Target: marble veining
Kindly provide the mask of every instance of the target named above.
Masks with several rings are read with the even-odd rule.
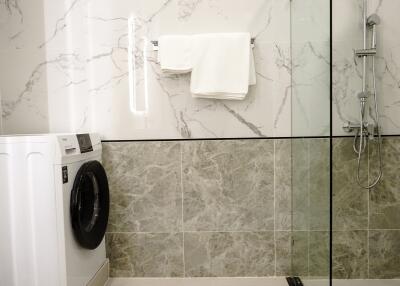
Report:
[[[323,12],[323,0],[317,8],[308,2],[295,9],[301,13],[308,7],[310,18],[295,23],[292,62],[289,47],[289,1],[256,1],[249,8],[252,16],[237,17],[245,4],[239,1],[232,5],[229,1],[203,0],[155,1],[150,4],[122,2],[111,7],[107,1],[74,0],[67,3],[52,1],[45,1],[39,5],[15,0],[2,0],[0,16],[2,23],[0,48],[5,58],[16,58],[15,49],[28,54],[44,52],[31,63],[20,68],[24,71],[23,80],[13,83],[14,89],[10,88],[10,81],[1,81],[5,130],[23,130],[22,115],[30,117],[41,123],[31,129],[71,132],[77,131],[96,130],[109,139],[166,137],[173,138],[248,136],[278,136],[290,134],[291,115],[296,117],[294,130],[298,133],[327,134],[326,124],[313,118],[324,118],[323,112],[315,112],[308,98],[304,96],[312,90],[318,95],[326,91],[328,56],[326,46],[328,34],[323,21],[326,17],[316,17]],[[183,77],[168,79],[157,70],[156,57],[149,42],[164,33],[215,32],[249,30],[257,38],[255,50],[259,85],[253,89],[245,102],[237,103],[192,100],[188,92],[188,81]],[[356,121],[358,106],[356,95],[360,88],[360,64],[353,51],[361,45],[361,1],[335,0],[334,11],[342,11],[341,21],[334,21],[334,73],[333,77],[334,93],[334,126],[336,135],[343,134],[342,125],[349,120]],[[398,3],[394,0],[381,1],[371,0],[369,10],[378,13],[383,20],[379,28],[380,41],[379,54],[377,58],[378,88],[384,133],[392,134],[398,132],[400,124],[396,118],[400,85],[399,59],[396,52],[398,28],[394,24]],[[130,76],[127,65],[128,51],[128,19],[132,14],[135,18],[135,58],[138,94],[149,94],[154,97],[152,111],[145,117],[132,115],[128,107],[129,92],[128,83]],[[84,61],[84,68],[81,72],[68,68],[53,76],[52,62],[62,54],[77,54]],[[48,74],[38,79],[49,89],[31,94],[24,93],[25,85],[30,82],[30,75],[35,74],[39,65]],[[129,131],[125,128],[117,130],[128,119],[135,126]],[[327,106],[326,98],[314,96],[312,102],[318,99],[321,106]],[[200,25],[203,15],[210,15],[210,24]],[[59,117],[70,119],[68,124],[59,123]],[[293,88],[294,116],[290,111]],[[106,75],[98,75],[97,70],[108,71]],[[290,71],[293,67],[294,78],[291,82]],[[145,86],[142,81],[147,77],[149,86]],[[310,71],[307,66],[321,67]],[[143,73],[147,63],[147,76]],[[123,119],[115,119],[117,113]],[[212,31],[211,26],[220,28]],[[21,93],[25,99],[21,101]]]
[[[10,15],[16,14],[20,17],[20,21],[23,22],[23,13],[19,4],[19,1],[17,0],[4,0],[0,2],[0,5],[4,7]]]
[[[275,165],[274,169],[275,175],[275,186],[274,197],[275,203],[275,230],[290,230],[292,226],[292,165],[292,140],[275,140]]]
[[[334,19],[340,15],[341,21],[335,21],[333,28],[333,83],[334,91],[333,95],[334,115],[333,122],[335,135],[345,134],[341,127],[348,121],[357,121],[359,110],[357,95],[361,91],[362,69],[361,60],[354,55],[354,50],[362,48],[362,0],[349,1],[345,0],[335,0],[333,9]],[[397,115],[399,111],[400,81],[400,71],[399,67],[400,59],[397,52],[399,44],[398,37],[393,36],[400,33],[397,23],[398,15],[393,11],[399,11],[400,3],[395,0],[369,0],[369,14],[376,13],[381,17],[381,24],[377,27],[378,37],[378,55],[376,59],[377,85],[378,98],[382,130],[384,134],[398,134],[400,129],[400,121]],[[373,116],[372,108],[369,112],[369,116]],[[373,84],[368,81],[369,88]]]
[[[27,54],[33,52],[42,54],[31,65],[21,66],[26,73],[12,90],[7,81],[1,81],[4,110],[3,115],[6,129],[24,129],[21,119],[22,109],[35,109],[31,113],[41,113],[40,123],[44,131],[59,132],[78,132],[95,131],[100,133],[104,139],[128,139],[253,137],[290,136],[291,88],[290,22],[290,0],[254,0],[251,4],[243,0],[233,2],[226,0],[169,0],[122,2],[112,3],[106,0],[74,0],[69,2],[44,0],[40,7],[33,7],[27,2],[4,0],[0,4],[6,8],[4,17],[8,34],[1,30],[2,48],[6,49],[8,58],[13,50],[18,49]],[[189,90],[189,77],[167,75],[161,72],[156,61],[157,55],[152,49],[150,41],[155,40],[161,35],[174,33],[237,32],[248,31],[256,38],[255,53],[258,85],[252,88],[246,100],[242,102],[192,99]],[[47,87],[40,94],[40,100],[47,104],[32,104],[36,97],[24,91],[33,83],[30,75],[35,75],[35,81]],[[132,112],[129,103],[133,96],[140,98],[147,97],[149,109],[143,114]],[[131,55],[135,66],[130,69],[129,60]],[[134,25],[133,32],[129,35],[129,25]],[[136,86],[129,85],[133,78]],[[204,23],[205,15],[210,21]],[[11,122],[12,115],[17,119]],[[130,128],[125,128],[130,121]],[[38,77],[38,69],[42,75]]]
[[[292,233],[289,231],[279,231],[275,233],[276,263],[276,276],[283,276],[290,275],[292,270],[291,265],[292,267],[292,258],[291,254],[292,248]]]
[[[191,277],[240,277],[247,276],[251,277],[270,276],[274,275],[274,239],[273,232],[231,233],[205,233],[200,232],[196,233],[185,233],[185,261],[187,274]]]
[[[333,141],[333,156],[332,160],[333,164],[333,205],[334,209],[333,216],[333,224],[335,230],[357,229],[367,229],[368,225],[368,193],[358,185],[356,176],[357,166],[357,157],[353,149],[353,138],[340,138]],[[363,160],[361,163],[361,167],[360,178],[366,182],[368,179],[368,156],[363,156]]]
[[[400,141],[398,137],[384,137],[382,141],[383,169],[384,174],[380,183],[374,188],[369,191],[359,188],[355,180],[356,160],[352,146],[353,138],[341,138],[334,139],[334,147],[333,160],[334,168],[333,172],[334,182],[333,187],[334,201],[333,216],[334,222],[333,244],[334,266],[334,274],[336,278],[345,279],[361,279],[365,278],[374,279],[385,279],[398,278],[400,274],[398,259],[395,254],[398,250],[399,231],[398,214],[399,207],[398,202],[398,161]],[[363,163],[363,174],[369,175],[370,180],[376,177],[378,168],[376,141],[370,141]],[[366,166],[370,166],[367,174]]]
[[[309,277],[329,277],[329,245],[330,233],[327,231],[311,231],[308,236],[309,244],[308,256],[309,262]]]
[[[105,143],[103,150],[104,166],[108,174],[110,187],[111,207],[108,230],[112,232],[177,232],[182,230],[182,202],[181,179],[181,152],[180,143],[173,142],[157,143],[144,142],[146,143]]]
[[[292,25],[291,23],[292,64],[292,136],[324,136],[329,135],[330,127],[329,109],[330,105],[330,47],[329,14],[330,10],[329,5],[329,1],[321,1],[306,0],[302,1],[292,1]]]
[[[366,229],[361,231],[335,231],[333,234],[333,265],[334,277],[338,279],[359,279],[368,278],[368,237]]]
[[[400,278],[400,261],[397,254],[400,250],[400,230],[374,230],[370,232],[369,242],[370,248],[370,254],[369,258],[370,268],[370,277],[388,279]]]
[[[274,158],[274,140],[245,141],[204,141],[187,143],[183,145],[183,173],[184,211],[184,231],[251,231],[274,230],[274,170],[273,166]]]
[[[308,241],[309,233],[305,231],[275,231],[276,255],[276,276],[296,276],[309,277],[308,258],[309,249],[309,245]]]
[[[384,174],[382,180],[370,193],[370,229],[400,229],[399,215],[400,207],[400,194],[398,184],[400,180],[399,173],[400,148],[399,137],[392,138],[384,138],[382,143],[383,169]],[[370,165],[372,177],[377,177],[378,163],[377,150],[376,146],[371,146],[370,159]]]
[[[309,195],[310,199],[309,203],[310,207],[309,209],[310,215],[310,230],[314,230],[325,231],[329,229],[330,221],[330,162],[330,144],[329,139],[309,139],[310,149],[310,165],[309,170],[310,176]]]
[[[170,276],[199,277],[215,276],[244,277],[300,275],[309,277],[326,276],[326,265],[328,257],[327,244],[328,236],[323,222],[329,212],[323,213],[322,208],[326,206],[321,198],[327,191],[324,187],[326,160],[329,140],[322,139],[248,139],[244,140],[208,140],[157,142],[133,142],[103,143],[103,163],[109,176],[111,199],[110,221],[107,233],[107,251],[111,258],[111,274],[116,277],[166,277]],[[307,203],[302,210],[306,215],[300,229],[295,227],[297,213],[290,210],[299,198],[304,198]],[[297,195],[293,198],[292,187],[292,170],[303,170],[295,175],[300,179],[307,182],[302,189],[296,189]],[[319,202],[319,207],[310,206],[309,202]],[[292,160],[292,154],[300,155],[296,160]],[[309,216],[319,216],[320,221]],[[146,258],[156,254],[154,259]],[[310,179],[313,174],[317,180]],[[306,161],[298,160],[306,157]]]
[[[18,133],[34,133],[45,132],[49,130],[46,79],[46,57],[44,53],[33,48],[32,44],[43,36],[43,3],[32,3],[15,0],[4,0],[0,2],[0,58],[3,68],[0,68],[0,88],[2,108],[3,129],[3,133],[7,134]]]
[[[107,255],[110,260],[110,277],[183,277],[183,256],[182,241],[183,237],[182,233],[147,233],[143,234],[137,233],[108,233],[106,236],[107,249],[108,249]]]
[[[310,175],[309,171],[310,161],[310,151],[308,141],[305,139],[292,140],[292,204],[291,208],[292,214],[292,226],[294,230],[298,231],[300,230],[305,231],[309,229],[309,199]]]

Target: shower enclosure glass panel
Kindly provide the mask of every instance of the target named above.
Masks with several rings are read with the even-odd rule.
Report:
[[[300,277],[304,285],[329,285],[330,273],[330,144],[330,29],[330,0],[293,0],[291,10],[292,86],[292,225],[292,275]]]
[[[400,28],[399,22],[400,0],[333,0],[333,30],[333,133],[333,183],[333,245],[332,250],[334,286],[379,285],[400,285],[400,204],[399,177],[400,171],[399,106],[397,101],[400,95],[399,82],[399,68],[400,63],[399,40]]]

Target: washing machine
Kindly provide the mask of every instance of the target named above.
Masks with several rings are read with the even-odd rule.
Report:
[[[109,213],[109,192],[107,176],[101,163],[102,147],[98,134],[61,134],[57,135],[6,136],[0,138],[0,285],[5,286],[103,286],[108,278],[108,261],[106,257],[104,237]]]

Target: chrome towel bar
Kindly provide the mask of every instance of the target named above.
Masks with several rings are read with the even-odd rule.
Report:
[[[153,49],[154,51],[158,51],[159,49],[159,42],[157,41],[151,41],[152,46],[153,44]],[[255,42],[255,38],[252,38],[251,40],[251,44],[252,48],[254,48]]]

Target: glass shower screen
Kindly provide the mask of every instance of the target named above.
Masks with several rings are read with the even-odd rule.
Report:
[[[304,285],[330,285],[330,184],[331,118],[330,114],[331,104],[331,75],[330,4],[330,0],[292,0],[291,5],[291,41],[292,63],[292,251],[292,274],[301,278]]]

